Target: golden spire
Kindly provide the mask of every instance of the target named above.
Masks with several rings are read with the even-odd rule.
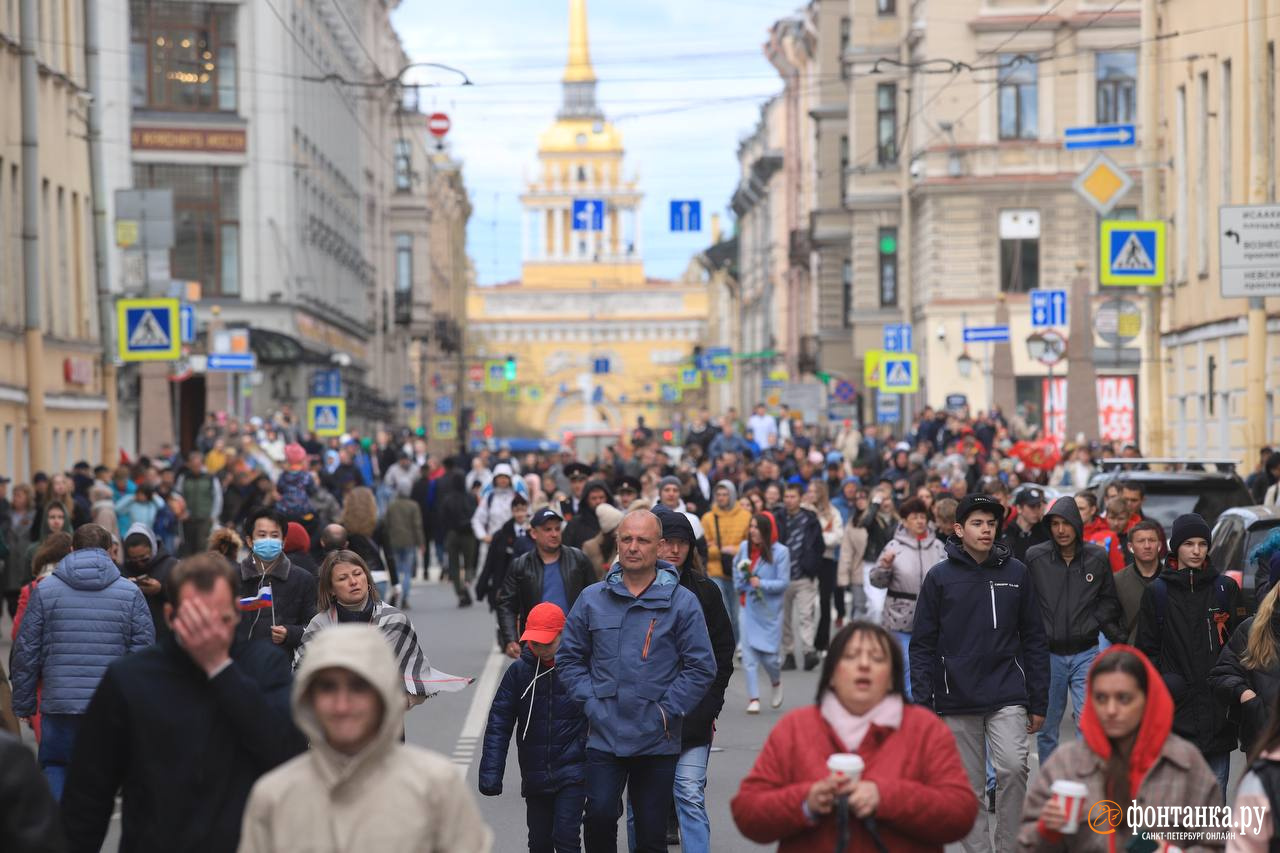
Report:
[[[570,0],[569,43],[569,53],[563,81],[567,83],[584,82],[595,82],[596,78],[590,60],[586,0]]]

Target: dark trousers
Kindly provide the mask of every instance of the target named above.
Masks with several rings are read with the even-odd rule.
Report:
[[[578,853],[581,849],[581,831],[586,795],[584,785],[568,785],[553,794],[530,796],[526,798],[527,821],[529,836],[529,850],[533,853]]]
[[[819,592],[819,616],[815,639],[815,648],[819,650],[826,650],[829,643],[831,623],[831,614],[833,595],[836,590],[837,565],[835,561],[823,558],[820,562],[818,574]],[[843,616],[843,594],[838,608]]]
[[[212,526],[212,519],[189,519],[182,522],[182,530],[183,542],[181,548],[181,556],[188,556],[203,552],[207,549]]]
[[[446,534],[445,543],[448,559],[447,569],[459,599],[469,598],[468,584],[475,579],[477,555],[477,541],[471,529],[450,531]]]
[[[678,755],[658,755],[619,757],[596,749],[588,749],[586,769],[586,810],[584,828],[586,853],[617,853],[617,828],[623,789],[626,788],[635,818],[636,853],[666,853],[666,823],[673,799],[673,789]]]
[[[68,714],[46,714],[42,715],[41,738],[38,750],[38,762],[45,776],[55,800],[60,802],[76,738],[82,719],[82,715]]]

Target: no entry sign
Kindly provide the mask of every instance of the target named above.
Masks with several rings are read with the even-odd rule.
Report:
[[[450,131],[451,123],[449,118],[445,113],[437,112],[430,115],[428,119],[428,129],[431,134],[437,138],[443,138]]]

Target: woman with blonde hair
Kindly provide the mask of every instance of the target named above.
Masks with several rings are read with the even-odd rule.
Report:
[[[1209,683],[1218,701],[1230,708],[1239,707],[1240,742],[1243,752],[1250,754],[1258,738],[1266,730],[1268,718],[1280,695],[1280,628],[1277,610],[1277,598],[1280,588],[1273,588],[1263,598],[1256,613],[1240,625],[1223,648],[1217,663],[1210,672]]]
[[[376,498],[372,490],[367,487],[360,486],[352,489],[345,497],[339,522],[348,532],[348,544],[350,549],[360,555],[367,565],[373,583],[384,600],[388,598],[391,588],[398,586],[399,580],[393,560],[384,559],[382,544],[384,537],[383,527],[379,521]]]

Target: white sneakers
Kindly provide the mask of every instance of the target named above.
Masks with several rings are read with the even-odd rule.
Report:
[[[749,701],[745,712],[750,715],[756,715],[760,713],[760,703],[758,699],[753,699]]]
[[[782,706],[784,696],[782,683],[780,682],[772,686],[770,707],[776,710]]]

